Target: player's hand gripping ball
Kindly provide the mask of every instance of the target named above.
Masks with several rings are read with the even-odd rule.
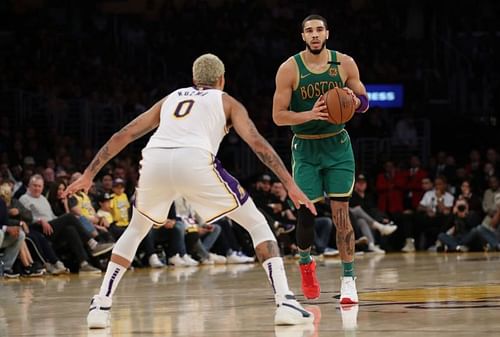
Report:
[[[328,90],[324,95],[324,101],[328,111],[329,117],[328,121],[334,124],[343,124],[349,121],[353,117],[355,110],[355,101],[354,94],[350,91],[340,88],[335,87],[335,88]]]

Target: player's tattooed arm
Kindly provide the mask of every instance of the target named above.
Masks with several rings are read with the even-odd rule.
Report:
[[[130,138],[130,142],[134,141],[140,138],[156,128],[158,126],[160,119],[161,103],[164,101],[162,100],[157,103],[149,110],[140,115],[126,125],[120,130],[116,133],[119,135],[123,134]]]
[[[104,144],[85,171],[87,175],[93,178],[107,162],[121,151],[125,146],[148,133],[158,126],[160,119],[161,104],[163,103],[164,98],[148,110],[137,117],[117,132]]]
[[[279,180],[282,181],[285,186],[288,186],[292,179],[283,162],[279,156],[273,148],[267,141],[267,140],[260,135],[252,121],[248,120],[250,121],[248,125],[249,131],[252,136],[254,140],[252,145],[249,144],[258,157],[268,168],[272,170]]]
[[[223,99],[224,111],[228,120],[228,124],[232,124],[238,134],[250,147],[267,167],[273,171],[275,175],[279,178],[288,192],[288,196],[297,209],[303,205],[310,209],[313,214],[317,214],[316,210],[313,204],[294,182],[292,177],[276,152],[268,142],[260,134],[251,119],[249,118],[248,113],[241,103],[228,95],[223,95]]]
[[[94,177],[104,164],[101,165],[101,163],[106,163],[111,157],[109,150],[108,141],[99,151],[92,161],[89,166],[89,173],[93,175]]]
[[[224,95],[223,98],[225,112],[228,117],[229,121],[234,127],[239,136],[246,142],[264,164],[275,173],[278,178],[282,181],[285,187],[292,182],[292,177],[288,172],[282,160],[273,148],[267,141],[258,131],[255,125],[248,115],[247,111],[243,105],[229,95]]]

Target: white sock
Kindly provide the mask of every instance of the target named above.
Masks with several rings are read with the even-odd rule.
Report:
[[[275,296],[276,303],[279,304],[285,297],[285,295],[291,294],[293,295],[289,288],[287,279],[282,258],[280,257],[273,257],[266,260],[262,265],[266,272],[269,281],[273,289]]]
[[[102,298],[107,298],[111,299],[121,279],[125,272],[126,272],[127,268],[111,261],[108,264],[106,272],[100,289],[99,296]]]

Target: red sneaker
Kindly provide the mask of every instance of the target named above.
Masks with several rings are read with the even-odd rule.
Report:
[[[314,299],[319,298],[320,294],[320,286],[316,274],[316,263],[313,259],[310,263],[306,264],[299,264],[301,274],[302,286],[302,290],[305,298],[310,299]]]

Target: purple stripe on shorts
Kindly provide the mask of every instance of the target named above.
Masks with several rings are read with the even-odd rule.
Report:
[[[236,178],[235,178],[225,170],[222,166],[221,162],[216,158],[214,158],[214,165],[215,169],[218,173],[221,178],[227,185],[233,194],[238,200],[241,205],[245,203],[249,196],[247,192],[239,183]]]

